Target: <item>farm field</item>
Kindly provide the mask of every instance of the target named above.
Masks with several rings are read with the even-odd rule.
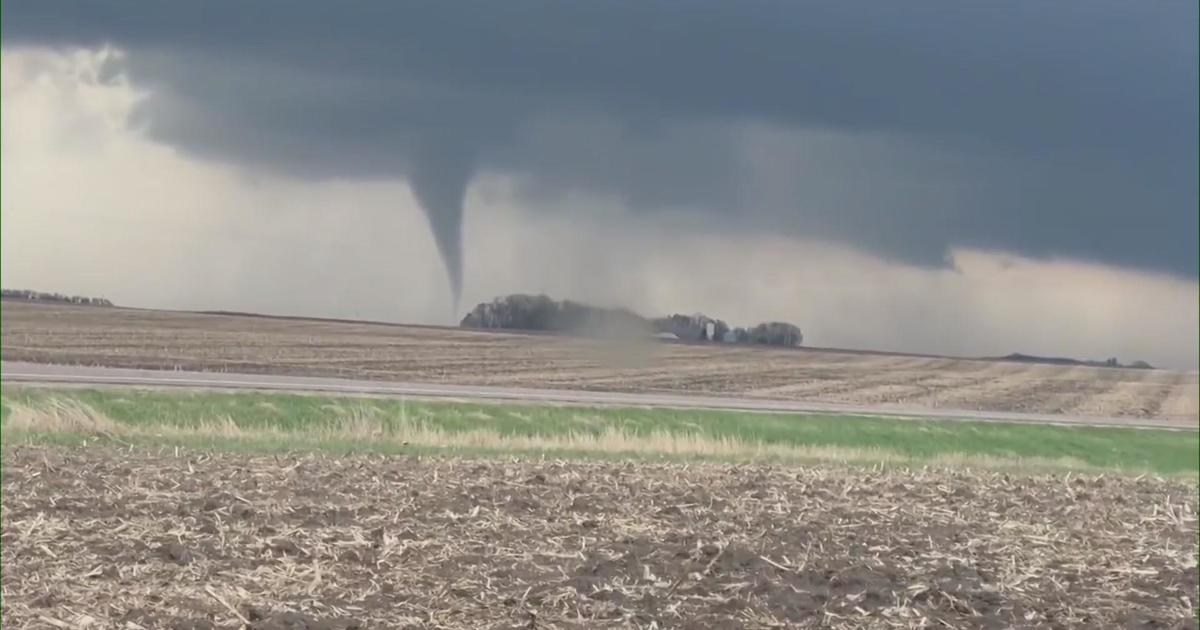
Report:
[[[410,326],[34,304],[5,301],[0,336],[5,360],[130,367],[330,376],[395,381],[636,392],[694,392],[759,398],[867,405],[896,410],[929,408],[1155,418],[1194,424],[1200,412],[1200,393],[1196,373],[1061,366],[878,354],[654,343],[615,344],[560,337]]]
[[[309,395],[4,386],[2,391],[3,609],[5,628],[348,630],[355,628],[1107,628],[1185,628],[1197,620],[1197,482],[1200,436],[1193,432],[905,420],[835,415],[442,402]],[[3,359],[130,367],[198,369],[551,388],[712,392],[842,402],[1161,417],[1194,423],[1196,375],[845,353],[661,344],[615,347],[566,338],[371,324],[4,303]]]
[[[1196,620],[1197,528],[1194,482],[1107,476],[1036,476],[960,471],[787,468],[758,466],[502,461],[406,457],[238,454],[96,445],[86,448],[7,447],[3,459],[4,627],[18,629],[61,627],[322,629],[379,628],[923,628],[1186,628]]]

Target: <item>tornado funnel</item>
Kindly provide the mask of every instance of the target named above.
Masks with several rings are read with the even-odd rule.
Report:
[[[454,149],[444,145],[431,144],[423,149],[416,155],[409,173],[409,183],[415,197],[427,217],[440,255],[447,273],[453,301],[454,314],[457,319],[463,283],[462,225],[466,190],[473,172],[473,162],[468,152]]]

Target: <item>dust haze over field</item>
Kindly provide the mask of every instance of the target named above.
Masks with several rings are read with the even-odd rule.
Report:
[[[463,307],[511,292],[535,292],[657,314],[700,310],[734,321],[794,320],[813,344],[978,355],[1017,352],[1131,360],[1192,369],[1197,362],[1195,6],[1065,3],[1020,20],[1021,6],[953,12],[931,2],[861,23],[834,4],[708,6],[682,19],[653,3],[577,9],[551,5],[479,9],[478,14],[437,7],[377,14],[314,13],[314,5],[258,6],[273,17],[251,30],[166,4],[123,17],[101,4],[57,10],[52,3],[6,3],[3,24],[3,283],[7,286],[96,295],[135,305],[228,309],[444,323],[461,290]],[[331,36],[318,53],[307,36],[317,24]],[[844,32],[835,43],[820,32]]]

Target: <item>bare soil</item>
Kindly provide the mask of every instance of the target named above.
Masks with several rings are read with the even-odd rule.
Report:
[[[92,448],[10,447],[3,457],[3,615],[5,628],[341,629],[360,628],[925,628],[1194,628],[1197,612],[1197,523],[1195,482],[1095,477],[1024,477],[972,472],[484,461],[377,457],[265,456]]]
[[[35,304],[5,301],[0,336],[5,360],[142,368],[177,369],[347,377],[394,381],[639,392],[694,392],[766,398],[885,406],[893,409],[934,408],[1156,418],[1194,424],[1200,416],[1200,389],[1196,373],[1062,366],[900,355],[659,343],[614,344],[559,337],[396,325]]]

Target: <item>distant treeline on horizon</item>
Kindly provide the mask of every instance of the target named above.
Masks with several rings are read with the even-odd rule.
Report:
[[[1152,365],[1144,361],[1135,361],[1129,364],[1122,364],[1114,357],[1103,361],[1095,360],[1083,360],[1061,357],[1046,357],[1013,353],[1002,357],[986,357],[987,360],[1033,363],[1058,365],[1118,368],[1137,369],[1155,369]]]
[[[463,328],[545,331],[592,336],[652,336],[672,340],[756,344],[793,347],[802,345],[803,336],[798,326],[784,322],[765,322],[749,328],[731,327],[723,321],[702,314],[688,315],[676,314],[661,318],[648,319],[626,309],[601,308],[570,301],[556,301],[544,295],[514,294],[479,304],[460,321]]]
[[[114,304],[106,298],[79,296],[73,296],[56,293],[51,293],[26,290],[0,289],[0,299],[8,299],[81,305],[110,307]]]

